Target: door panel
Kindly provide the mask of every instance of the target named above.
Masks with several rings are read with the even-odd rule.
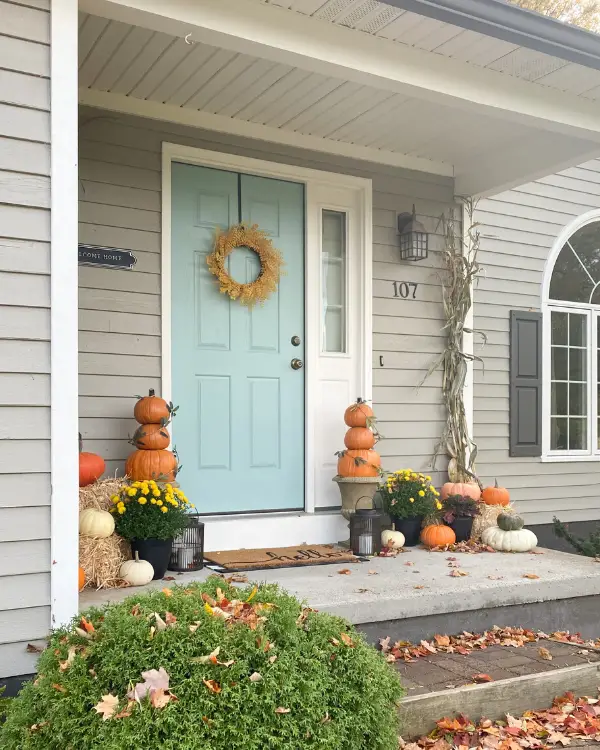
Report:
[[[304,359],[304,188],[300,184],[176,163],[172,167],[172,364],[173,400],[180,408],[172,430],[182,466],[179,480],[202,514],[304,508],[304,370],[293,370],[289,364],[294,357]],[[215,230],[236,224],[240,219],[267,231],[284,257],[285,271],[278,288],[264,304],[249,309],[221,293],[206,264],[206,257],[213,249]],[[261,270],[256,253],[241,247],[230,254],[228,270],[235,279],[251,282]],[[301,346],[292,346],[291,337],[300,336]]]

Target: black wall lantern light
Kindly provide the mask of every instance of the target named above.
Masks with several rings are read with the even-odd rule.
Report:
[[[412,214],[407,212],[397,215],[398,230],[400,234],[400,255],[402,260],[416,261],[428,258],[428,234],[422,223],[417,220],[415,206],[413,205]]]

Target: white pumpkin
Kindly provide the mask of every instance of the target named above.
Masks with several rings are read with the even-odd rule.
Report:
[[[496,526],[486,528],[482,533],[481,538],[483,543],[498,551],[509,552],[527,552],[535,548],[538,542],[536,535],[528,529],[510,530],[504,530]]]
[[[394,549],[400,549],[404,546],[405,542],[405,537],[401,532],[393,530],[383,530],[381,536],[381,543],[383,548],[387,547]]]
[[[135,560],[126,561],[122,564],[119,571],[119,577],[127,582],[130,586],[140,586],[148,584],[153,578],[154,574],[154,569],[151,563],[144,560],[140,560],[138,552],[135,552]]]
[[[80,513],[79,524],[79,533],[84,536],[88,536],[98,538],[104,538],[108,537],[114,532],[115,526],[115,522],[113,517],[109,512],[105,511],[89,508],[84,510]]]

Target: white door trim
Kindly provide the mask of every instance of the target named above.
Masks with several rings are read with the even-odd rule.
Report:
[[[299,182],[305,184],[306,218],[306,263],[317,260],[317,272],[306,273],[305,335],[306,339],[305,356],[307,363],[305,385],[306,389],[305,412],[305,512],[313,513],[315,509],[315,446],[316,370],[314,358],[318,351],[319,317],[316,313],[320,305],[320,248],[319,223],[313,219],[321,204],[313,195],[322,187],[350,189],[360,196],[359,239],[357,256],[352,271],[360,289],[360,327],[355,333],[358,340],[358,356],[360,363],[359,394],[370,400],[372,396],[372,184],[368,179],[293,166],[164,142],[162,150],[162,238],[161,261],[162,335],[162,396],[170,401],[172,393],[171,289],[171,164],[175,161]]]
[[[50,318],[51,336],[51,399],[50,408],[51,432],[50,583],[51,621],[53,628],[66,624],[78,612],[78,521],[79,515],[78,492],[78,266],[77,254],[78,236],[78,76],[77,71],[78,9],[77,0],[53,0],[50,14],[51,34],[51,79],[50,83],[51,101],[50,123],[51,129],[51,276],[50,280],[51,302]]]

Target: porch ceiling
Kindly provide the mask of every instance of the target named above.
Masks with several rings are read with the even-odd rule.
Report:
[[[114,0],[82,0],[83,7],[102,15],[80,14],[79,41],[79,69],[82,103],[300,147],[456,177],[457,191],[466,195],[496,192],[600,154],[600,132],[554,122],[497,107],[462,101],[455,95],[431,96],[423,85],[379,85],[379,74],[345,75],[340,65],[311,63],[311,36],[307,37],[305,58],[294,64],[299,55],[286,56],[254,42],[237,45],[220,34],[200,34],[200,27],[177,20],[161,25],[154,2],[148,13],[139,12],[140,1],[134,0],[136,24],[126,22],[131,16],[131,3]],[[568,92],[569,101],[586,100],[588,109],[600,98],[600,72],[370,0],[278,0],[286,10],[268,6],[261,0],[231,0],[242,9],[260,9],[288,22],[311,15],[310,28],[343,26],[349,45],[354,38],[360,55],[360,39],[376,36],[399,50],[409,47],[425,51],[429,60],[443,55],[472,70],[487,68],[500,90],[508,77],[543,93],[551,88]],[[248,53],[253,50],[265,51],[265,56]],[[583,119],[587,120],[591,112],[583,110]]]

